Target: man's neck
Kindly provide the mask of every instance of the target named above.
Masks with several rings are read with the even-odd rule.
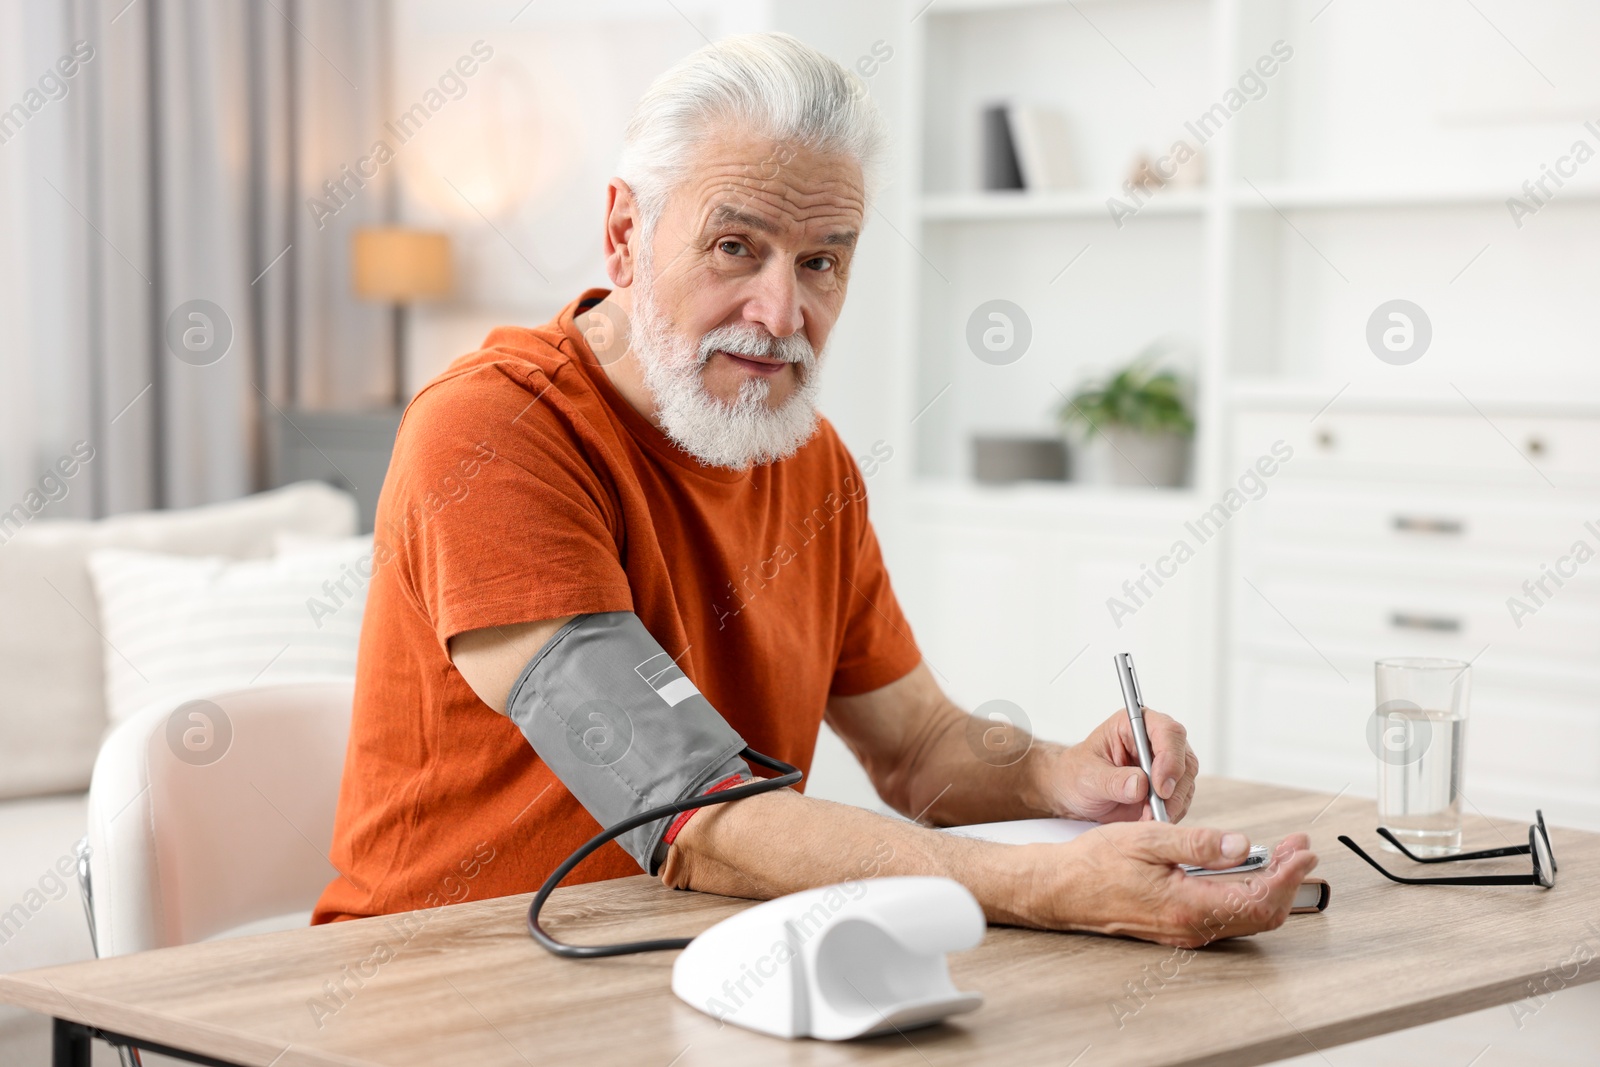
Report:
[[[583,335],[592,352],[612,383],[632,407],[653,424],[660,426],[652,393],[646,384],[642,367],[631,346],[632,292],[628,289],[615,289],[599,303],[575,316],[574,323]]]

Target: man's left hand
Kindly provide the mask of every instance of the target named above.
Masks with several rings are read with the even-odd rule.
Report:
[[[1080,743],[1061,750],[1059,758],[1050,762],[1048,789],[1061,816],[1100,822],[1147,820],[1154,818],[1146,801],[1148,784],[1140,765],[1130,722],[1126,712],[1119,709]],[[1199,763],[1187,740],[1185,727],[1170,717],[1146,707],[1144,719],[1153,755],[1153,778],[1157,795],[1163,799],[1171,822],[1181,821],[1194,796]]]

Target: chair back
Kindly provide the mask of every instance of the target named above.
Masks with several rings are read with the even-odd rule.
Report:
[[[320,893],[336,873],[328,858],[351,715],[354,682],[340,681],[266,686],[225,693],[175,708],[152,707],[119,725],[102,746],[92,775],[88,814],[94,923],[100,956],[110,956],[196,942],[232,932],[255,932],[305,923]]]

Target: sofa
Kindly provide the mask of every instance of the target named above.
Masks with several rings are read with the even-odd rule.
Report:
[[[51,520],[46,515],[0,533],[0,672],[0,846],[0,973],[93,958],[93,952],[77,884],[75,846],[85,833],[86,792],[97,753],[108,728],[105,661],[108,654],[87,562],[90,551],[112,548],[242,560],[272,557],[285,537],[346,539],[357,532],[357,504],[350,495],[319,482],[304,482],[223,504],[173,511],[127,514],[97,521]],[[0,1005],[0,1064],[49,1063],[50,1020],[36,1014]],[[116,1063],[110,1048],[96,1045],[95,1063]]]

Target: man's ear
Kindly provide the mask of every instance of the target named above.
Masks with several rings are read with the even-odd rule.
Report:
[[[607,187],[607,204],[603,236],[604,257],[608,276],[615,287],[626,288],[632,285],[639,250],[635,244],[642,237],[637,202],[628,183],[619,178],[612,178]]]

